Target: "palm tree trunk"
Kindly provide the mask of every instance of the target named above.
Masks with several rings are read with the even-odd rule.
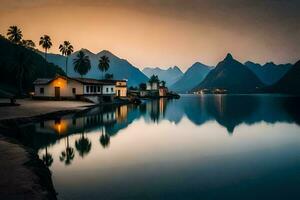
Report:
[[[68,56],[66,56],[66,76],[68,76]]]

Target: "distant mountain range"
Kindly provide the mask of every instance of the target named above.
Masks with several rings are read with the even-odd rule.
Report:
[[[267,87],[268,88],[264,91],[267,92],[283,93],[292,94],[300,94],[300,61],[298,61],[298,62],[294,64],[288,72],[277,82],[274,85]]]
[[[159,79],[164,81],[166,82],[166,86],[170,86],[180,79],[183,75],[183,72],[176,66],[172,67],[171,67],[165,70],[157,67],[153,68],[147,67],[142,70],[143,73],[149,78],[153,75],[157,75]]]
[[[172,85],[171,84],[170,89],[176,92],[183,93],[187,93],[189,92],[203,81],[203,80],[209,72],[209,71],[213,69],[213,67],[210,67],[199,62],[197,62],[191,66],[183,75],[179,80]]]
[[[225,89],[229,93],[248,93],[255,92],[259,88],[263,87],[264,85],[252,71],[247,67],[233,58],[231,54],[228,54],[225,59],[218,64],[215,69],[211,70],[206,77],[198,86],[194,88],[194,92],[201,89]]]
[[[253,71],[262,82],[267,85],[271,85],[275,83],[281,78],[285,75],[285,73],[291,69],[292,65],[293,64],[281,64],[277,65],[272,62],[269,62],[263,65],[258,64],[250,61],[247,61],[244,65],[246,66]]]
[[[131,64],[126,60],[118,57],[108,51],[104,50],[96,54],[93,53],[86,49],[81,49],[85,54],[89,56],[92,66],[90,71],[83,77],[89,78],[93,78],[98,79],[102,78],[102,72],[99,71],[98,66],[99,60],[101,56],[105,55],[109,57],[110,61],[110,68],[106,73],[114,74],[113,75],[115,79],[128,79],[128,86],[137,86],[141,83],[144,83],[148,81],[148,77],[145,75],[137,68]],[[60,67],[65,70],[65,59],[62,55],[54,54],[48,54],[47,58],[48,62],[54,63]],[[68,69],[68,76],[79,77],[80,75],[74,71],[73,64],[73,59],[77,56],[78,51],[69,56]],[[42,56],[44,54],[41,52]]]

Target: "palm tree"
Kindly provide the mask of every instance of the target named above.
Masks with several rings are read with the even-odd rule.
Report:
[[[99,69],[102,73],[102,80],[103,78],[103,72],[105,72],[109,69],[110,65],[109,66],[110,61],[108,57],[104,55],[100,58],[98,66]]]
[[[68,165],[72,163],[70,162],[74,159],[75,155],[74,152],[74,148],[70,147],[69,144],[69,139],[67,135],[67,141],[66,148],[65,150],[61,152],[60,161],[65,163],[65,165]]]
[[[52,44],[50,36],[46,35],[45,35],[41,37],[40,38],[39,45],[42,46],[43,49],[45,49],[45,58],[47,61],[47,51],[51,48]]]
[[[87,154],[88,154],[91,149],[91,143],[88,138],[85,138],[84,136],[84,132],[82,132],[82,135],[80,139],[78,140],[76,140],[75,145],[76,148],[79,153],[79,154],[82,158]]]
[[[84,55],[86,54],[82,51],[79,51],[76,57],[73,61],[74,67],[74,71],[80,74],[81,76],[81,77],[86,74],[87,74],[87,73],[91,68],[91,63],[89,57],[90,56]]]
[[[35,48],[35,43],[31,40],[22,40],[21,43],[23,46],[29,49],[31,49]]]
[[[68,70],[68,56],[70,56],[73,52],[73,50],[74,52],[73,47],[69,41],[64,41],[63,44],[62,43],[59,47],[59,49],[63,56],[66,56],[66,75],[68,75],[67,68]]]
[[[50,167],[51,166],[53,162],[53,158],[52,155],[47,152],[47,147],[46,145],[45,152],[45,153],[42,158],[44,164],[48,167]]]
[[[103,148],[105,148],[109,146],[110,142],[110,136],[103,131],[103,125],[102,127],[102,133],[100,137],[100,140],[99,140]]]
[[[8,39],[12,42],[17,44],[21,42],[23,35],[22,36],[22,31],[16,26],[10,26],[7,33]]]

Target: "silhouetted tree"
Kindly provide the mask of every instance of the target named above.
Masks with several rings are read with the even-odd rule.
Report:
[[[12,42],[18,44],[21,42],[23,35],[22,36],[22,31],[16,26],[10,26],[7,33],[8,39]]]
[[[109,80],[113,79],[113,74],[111,74],[107,73],[106,75],[105,73],[105,79]]]
[[[25,73],[28,77],[32,72],[29,70],[33,68],[31,67],[32,63],[30,57],[25,51],[21,50],[19,52],[18,50],[14,61],[16,76],[17,83],[18,85],[18,89],[19,95],[22,95],[23,91],[23,84]]]
[[[160,82],[163,87],[165,87],[166,83],[165,81],[162,81]]]
[[[84,55],[86,54],[82,51],[79,51],[76,57],[73,61],[74,67],[74,71],[80,74],[81,76],[81,77],[86,74],[87,74],[87,73],[91,68],[91,63],[89,57],[90,56]]]
[[[43,162],[45,165],[45,166],[50,167],[51,166],[53,162],[53,158],[52,155],[47,152],[47,147],[46,145],[45,152],[45,153],[42,158]]]
[[[35,48],[35,43],[31,40],[22,40],[21,43],[21,45],[29,49],[31,49]]]
[[[102,79],[103,77],[103,73],[107,71],[109,69],[110,65],[109,66],[110,61],[108,57],[104,55],[100,58],[98,66],[99,69],[102,73]]]
[[[145,83],[141,83],[140,85],[139,83],[139,89],[142,90],[146,90],[147,86]]]
[[[67,69],[68,63],[68,56],[72,54],[74,50],[73,47],[69,41],[64,41],[63,44],[60,44],[59,49],[63,56],[66,56],[66,74],[68,77],[68,67]]]
[[[90,152],[91,148],[91,143],[88,138],[85,138],[84,136],[84,132],[83,132],[80,139],[75,142],[75,146],[77,150],[79,153],[79,154],[82,158]]]
[[[46,35],[45,35],[41,37],[40,38],[39,45],[42,46],[43,49],[45,49],[45,58],[47,61],[47,51],[51,48],[52,44],[50,36]]]
[[[103,148],[107,148],[109,146],[110,142],[110,136],[108,134],[104,133],[103,129],[103,125],[102,128],[102,133],[100,137],[100,142]]]
[[[158,84],[159,80],[159,79],[157,75],[152,75],[149,80],[148,82],[152,84],[153,83],[157,82]]]
[[[74,148],[70,147],[69,144],[69,139],[67,135],[67,141],[66,148],[65,150],[61,152],[60,161],[65,163],[65,165],[68,165],[72,163],[70,162],[74,159],[75,155],[74,152]]]

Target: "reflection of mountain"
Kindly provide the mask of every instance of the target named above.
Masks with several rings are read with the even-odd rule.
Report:
[[[142,118],[149,124],[154,123],[159,123],[163,120],[167,120],[176,124],[180,123],[181,119],[185,116],[196,125],[201,125],[209,121],[215,121],[227,129],[230,134],[234,132],[235,127],[244,123],[249,125],[260,122],[275,123],[280,122],[295,123],[300,124],[300,111],[298,104],[300,97],[265,95],[204,95],[200,96],[188,95],[183,95],[180,100],[171,100],[163,99],[148,101],[139,105],[125,105],[118,107],[99,107],[92,109],[73,115],[67,115],[58,119],[50,120],[31,125],[23,129],[23,134],[18,135],[25,145],[28,145],[37,150],[53,144],[58,140],[72,134],[79,134],[86,133],[82,139],[88,139],[88,132],[99,132],[99,136],[101,144],[105,142],[112,142],[114,136],[127,127],[136,120]],[[82,140],[81,143],[77,142],[77,149],[81,150],[82,158],[86,151],[88,154],[91,144]],[[104,139],[103,135],[108,137]]]

